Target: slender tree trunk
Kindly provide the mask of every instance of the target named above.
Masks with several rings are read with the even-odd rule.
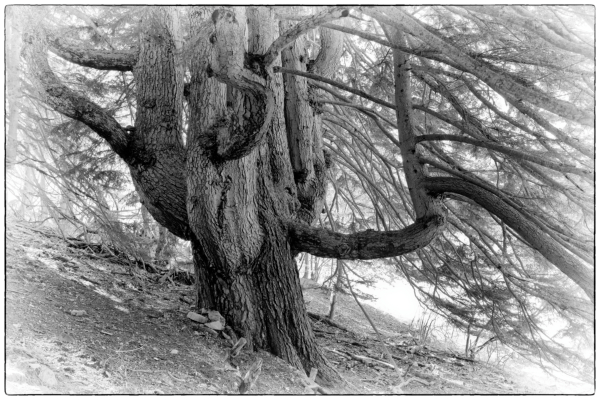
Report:
[[[311,260],[312,256],[309,254],[307,252],[305,257],[304,264],[304,270],[303,279],[309,279],[309,272]]]
[[[154,257],[155,262],[159,261],[164,248],[167,242],[167,230],[165,227],[161,226],[159,228],[159,236],[157,242],[157,244]]]
[[[342,276],[343,270],[342,272],[343,265],[341,260],[336,260],[337,267],[336,268],[336,276],[335,280],[330,297],[330,301],[328,314],[328,318],[332,320],[334,318],[335,310],[337,299],[337,295],[342,282]]]

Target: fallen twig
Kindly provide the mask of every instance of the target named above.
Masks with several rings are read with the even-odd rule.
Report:
[[[171,372],[167,371],[168,375],[175,380],[181,382],[185,382],[185,379],[181,379],[174,376]]]
[[[238,388],[240,394],[245,394],[250,390],[257,380],[260,374],[263,360],[260,357],[249,369],[241,380],[240,384]]]
[[[391,369],[397,368],[393,365],[389,363],[379,360],[367,356],[363,356],[350,353],[346,351],[344,351],[344,352],[354,359],[362,362],[366,364],[373,363],[379,364]]]
[[[83,275],[78,276],[82,279],[94,284],[98,285],[98,286],[102,285],[100,283],[92,279],[88,278]]]
[[[325,395],[332,394],[328,390],[322,387],[318,384],[315,381],[318,370],[312,367],[309,375],[305,375],[302,371],[298,370],[298,374],[301,378],[305,386],[305,392],[315,393],[315,391],[322,394],[327,394]]]
[[[348,328],[345,327],[333,321],[325,316],[317,314],[318,313],[307,312],[308,316],[315,320],[319,322],[322,322],[342,330],[348,332],[349,332]]]

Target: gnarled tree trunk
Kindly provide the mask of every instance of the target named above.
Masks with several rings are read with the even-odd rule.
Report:
[[[257,85],[247,85],[236,80],[243,69],[243,31],[248,18],[249,53],[263,53],[275,37],[271,12],[265,8],[252,10],[246,14],[242,8],[215,10],[211,15],[215,23],[214,30],[202,44],[191,66],[192,78],[190,89],[190,131],[187,163],[188,211],[190,226],[198,241],[193,247],[205,256],[197,270],[206,283],[200,286],[199,298],[218,309],[239,334],[247,339],[250,345],[265,348],[307,371],[315,365],[326,380],[336,379],[336,375],[318,349],[307,317],[296,267],[284,221],[293,218],[298,208],[285,131],[282,102],[269,102],[265,96],[283,97],[281,76],[263,81],[256,75]],[[197,34],[202,35],[209,9],[199,8],[192,13],[192,24]],[[238,138],[237,129],[266,137],[258,144],[249,148],[252,138]],[[206,73],[207,69],[218,78],[231,86],[225,92],[216,80]]]
[[[183,24],[177,7],[150,7],[142,13],[137,50],[85,50],[50,37],[37,25],[25,36],[27,61],[41,98],[54,109],[91,127],[126,163],[143,204],[156,221],[178,237],[191,241],[197,280],[199,305],[219,310],[238,333],[247,339],[251,345],[266,348],[306,371],[315,366],[323,379],[336,379],[336,375],[319,350],[306,313],[294,256],[302,251],[318,256],[342,259],[370,259],[398,256],[423,248],[439,233],[445,222],[440,195],[448,192],[467,196],[501,218],[535,248],[553,262],[592,296],[590,271],[582,270],[563,253],[555,250],[551,238],[537,234],[535,221],[523,224],[524,216],[512,205],[481,188],[446,177],[429,178],[420,151],[413,126],[409,58],[401,49],[408,48],[400,30],[408,26],[435,49],[502,93],[514,91],[533,104],[562,116],[590,119],[589,115],[562,101],[538,96],[538,90],[524,87],[482,67],[479,62],[435,38],[408,15],[394,9],[364,9],[365,14],[374,16],[383,24],[394,51],[395,104],[371,98],[374,102],[396,110],[398,137],[391,140],[399,146],[414,213],[414,223],[395,231],[363,231],[345,235],[312,226],[322,208],[328,162],[323,150],[319,104],[327,95],[311,86],[306,77],[331,78],[342,51],[340,33],[321,29],[321,50],[314,60],[308,59],[301,36],[307,30],[349,14],[343,7],[333,6],[303,19],[299,24],[277,23],[268,7],[192,7],[189,11],[189,24]],[[134,72],[137,112],[134,129],[124,129],[110,113],[64,85],[49,67],[47,50],[71,62],[96,69]],[[183,26],[191,26],[187,51],[183,44]],[[184,121],[184,101],[188,102],[189,118]],[[276,69],[280,53],[284,68]],[[189,54],[189,66],[184,63],[183,53]]]

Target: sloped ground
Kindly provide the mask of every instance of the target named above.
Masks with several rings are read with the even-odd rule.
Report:
[[[225,339],[198,331],[195,323],[186,318],[194,292],[191,286],[159,282],[159,277],[139,269],[132,276],[125,267],[96,258],[83,250],[70,248],[64,241],[28,224],[8,221],[6,236],[6,394],[238,394],[237,371],[224,359],[230,345]],[[391,394],[532,393],[531,389],[516,385],[499,371],[417,343],[408,328],[388,315],[368,306],[368,311],[383,335],[403,378],[385,362],[384,350],[351,297],[341,295],[335,321],[348,329],[340,329],[322,321],[314,321],[313,327],[320,344],[346,382],[327,389],[333,393]],[[259,357],[263,359],[262,371],[250,394],[301,394],[307,392],[300,374],[281,360],[263,351],[252,353],[243,351],[235,360],[243,374]],[[313,286],[304,290],[309,312],[323,314],[327,311],[328,293]]]

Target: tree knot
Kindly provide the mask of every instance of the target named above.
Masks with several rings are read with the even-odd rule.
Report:
[[[350,253],[351,249],[352,248],[348,245],[344,243],[337,247],[338,253],[340,257],[344,257],[348,255]]]

